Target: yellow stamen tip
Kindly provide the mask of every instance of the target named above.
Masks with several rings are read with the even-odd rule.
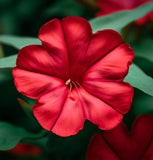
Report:
[[[71,83],[71,79],[68,79],[65,83],[65,85],[69,85]]]

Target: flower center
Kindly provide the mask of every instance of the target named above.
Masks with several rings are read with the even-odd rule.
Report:
[[[68,79],[65,83],[65,84],[69,89],[69,98],[74,101],[75,101],[75,97],[72,92],[73,88],[74,90],[74,87],[79,95],[79,87],[81,87],[81,85],[77,82],[75,80],[75,82],[70,79]]]
[[[67,85],[69,89],[69,98],[74,101],[75,99],[73,95],[72,94],[73,82],[72,83],[71,79],[68,79],[65,83],[66,87]]]
[[[70,79],[68,79],[65,83],[65,84],[70,90],[70,92],[73,88],[77,88],[80,87],[80,84],[77,82]]]

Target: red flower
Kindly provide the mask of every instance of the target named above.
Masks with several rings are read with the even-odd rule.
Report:
[[[92,32],[91,26],[85,19],[78,17],[68,17],[61,20],[61,22],[57,19],[52,20],[47,23],[40,29],[39,38],[42,42],[42,45],[33,45],[25,47],[20,50],[17,60],[17,67],[13,69],[13,73],[15,84],[19,92],[20,92],[29,97],[38,99],[33,108],[34,115],[39,122],[46,130],[50,130],[55,133],[61,136],[67,136],[76,134],[79,130],[83,128],[84,120],[87,119],[97,125],[102,129],[110,129],[116,126],[122,119],[122,114],[127,113],[132,103],[133,89],[128,83],[122,82],[128,71],[128,69],[135,54],[128,44],[123,43],[121,36],[116,32],[112,30],[108,30],[100,31],[94,34]]]
[[[135,21],[136,24],[141,25],[145,24],[147,21],[153,21],[153,11],[150,12],[141,18],[140,18],[136,20]]]
[[[30,144],[18,144],[16,147],[6,152],[8,152],[12,154],[13,155],[23,157],[40,157],[42,153],[42,150],[38,147],[34,145]]]
[[[110,14],[118,11],[129,10],[136,8],[143,4],[148,2],[153,1],[153,0],[125,0],[121,1],[117,0],[97,0],[98,4],[98,5],[100,9],[99,14],[98,12],[97,16],[102,16]],[[151,20],[153,21],[153,16],[148,16],[148,14],[152,14],[150,13],[147,14],[147,16],[142,17],[143,19],[140,18],[140,21],[139,19],[135,21],[138,25],[142,25],[146,23],[146,21]]]
[[[153,116],[149,115],[142,115],[137,118],[133,124],[132,129],[133,130],[129,133],[123,123],[121,123],[115,128],[111,130],[107,131],[105,131],[101,134],[97,134],[93,136],[89,145],[86,157],[86,160],[141,160],[153,160]]]

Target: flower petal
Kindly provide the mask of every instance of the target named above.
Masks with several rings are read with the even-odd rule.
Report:
[[[51,130],[52,127],[58,118],[59,115],[63,107],[64,102],[67,97],[68,92],[68,88],[67,87],[63,85],[64,86],[59,87],[51,92],[39,98],[37,102],[36,101],[33,107],[33,113],[34,115],[41,125],[41,126],[47,130]]]
[[[127,43],[123,43],[113,50],[99,61],[96,63],[90,68],[89,69],[84,76],[85,80],[92,79],[99,79],[105,81],[121,81],[124,79],[128,72],[129,66],[130,65],[132,64],[132,61],[134,57],[134,52]]]
[[[14,82],[18,91],[23,94],[31,98],[32,98],[36,99],[52,90],[64,84],[65,83],[61,80],[57,78],[46,75],[41,74],[28,71],[22,69],[14,68],[13,71]]]
[[[43,45],[51,49],[52,51],[53,49],[53,52],[57,50],[58,52],[58,53],[62,54],[67,55],[67,49],[65,43],[65,38],[63,32],[63,31],[60,20],[56,19],[53,19],[42,26],[39,32],[38,38],[42,41],[42,45]]]
[[[153,116],[151,115],[147,115],[143,114],[145,115],[139,115],[141,116],[137,117],[132,126],[131,136],[133,140],[137,141],[135,142],[141,141],[142,146],[141,144],[141,146],[137,146],[145,150],[147,146],[147,149],[150,145],[151,140],[153,140]],[[147,130],[147,135],[146,133]]]
[[[62,19],[61,23],[57,20],[51,21],[44,25],[40,31],[39,36],[40,40],[42,41],[44,46],[49,46],[49,47],[53,53],[58,50],[57,48],[59,46],[58,44],[56,48],[52,41],[54,40],[56,43],[56,39],[62,46],[66,46],[67,50],[65,51],[65,47],[55,54],[54,60],[55,60],[57,55],[59,59],[59,52],[62,60],[63,55],[64,57],[67,51],[69,62],[70,77],[75,81],[81,80],[80,79],[80,75],[92,65],[97,61],[107,54],[113,49],[117,47],[118,45],[122,43],[122,39],[120,35],[116,32],[112,30],[108,30],[100,31],[93,35],[92,30],[90,25],[87,21],[80,17],[68,17],[63,19]],[[68,63],[65,57],[64,61],[66,61],[66,66]],[[55,36],[51,36],[55,34]],[[61,39],[59,38],[62,37]]]
[[[119,160],[119,158],[116,154],[116,153],[112,151],[110,147],[109,147],[107,143],[103,138],[101,134],[97,134],[95,135],[94,135],[90,141],[86,155],[86,160]]]
[[[147,21],[153,21],[153,11],[149,12],[144,16],[136,20],[135,21],[136,24],[142,26],[140,25],[144,25]]]
[[[153,151],[152,153],[153,149],[153,139],[151,140],[150,141],[150,145],[148,146],[146,151],[142,157],[143,157],[142,160],[153,160]]]
[[[114,0],[98,0],[98,5],[101,10],[100,11],[97,15],[98,16],[102,16],[113,13],[114,12],[125,10],[130,10],[135,8],[143,4],[144,3],[146,3],[153,0],[126,0],[122,1]]]
[[[93,123],[97,125],[98,125],[99,128],[104,130],[111,129],[117,125],[121,122],[123,115],[118,112],[108,105],[98,98],[95,97],[90,94],[83,89],[79,89],[79,90],[81,97],[82,103],[84,107],[84,110],[86,118],[87,119]]]
[[[81,74],[82,74],[92,65],[97,61],[107,54],[113,49],[117,47],[118,45],[122,43],[122,39],[120,35],[116,32],[112,30],[106,30],[100,31],[94,34],[91,33],[91,28],[88,22],[83,19],[78,17],[74,17],[74,18],[69,17],[63,19],[62,22],[63,29],[65,34],[66,42],[67,44],[70,64],[70,74],[74,81],[79,79]]]
[[[123,82],[119,83],[113,82],[107,82],[92,80],[88,81],[84,81],[83,86],[91,95],[95,96],[100,99],[113,108],[119,112],[123,114],[127,113],[128,112],[130,108],[132,103],[133,93],[133,89],[130,85],[130,84]]]
[[[117,47],[122,43],[122,39],[120,35],[116,32],[112,30],[102,30],[104,31],[99,31],[94,34],[90,40],[90,42],[87,49],[86,53],[82,54],[82,58],[78,63],[78,68],[80,67],[81,69],[80,74],[82,74],[86,72],[91,66],[95,64],[99,61],[110,52]],[[77,68],[76,71],[73,73],[77,72]]]
[[[83,73],[92,65],[97,61],[107,54],[113,49],[117,47],[118,45],[122,43],[122,39],[120,35],[116,32],[112,30],[106,30],[100,31],[96,33],[93,36],[89,31],[91,30],[89,25],[86,21],[82,21],[82,19],[78,19],[78,21],[76,20],[78,17],[77,18],[73,20],[69,18],[65,19],[63,19],[62,23],[65,34],[66,39],[68,48],[70,64],[70,73],[75,81]]]
[[[23,69],[35,72],[49,75],[57,77],[64,79],[67,79],[68,75],[68,69],[64,66],[66,66],[65,62],[63,59],[59,60],[54,58],[53,54],[45,49],[43,46],[35,45],[30,45],[32,46],[27,46],[20,50],[18,55],[17,62],[17,67]],[[62,69],[62,73],[61,71]]]
[[[147,150],[150,145],[152,141],[153,131],[152,122],[153,124],[153,117],[150,115],[140,115],[135,121],[132,126],[132,130],[130,134],[128,132],[124,124],[121,124],[115,128],[109,131],[106,131],[103,135],[104,138],[116,152],[119,155],[120,159],[128,160],[131,159],[140,159]]]
[[[113,0],[98,0],[99,9],[100,7],[101,11],[98,13],[98,17],[99,16],[110,14],[114,12],[115,12],[128,9],[132,9],[132,7],[134,3],[133,2],[135,1],[127,0],[123,1]]]
[[[6,151],[6,152],[18,157],[21,157],[21,159],[26,157],[27,158],[39,158],[42,154],[42,150],[41,148],[37,146],[32,144],[20,143],[13,148],[13,149]]]
[[[82,70],[80,66],[80,65],[83,66],[82,62],[84,60],[84,56],[87,50],[88,44],[92,35],[92,30],[90,24],[84,19],[80,17],[66,17],[68,18],[63,18],[61,22],[65,36],[66,44],[67,44],[69,59],[70,71],[71,77],[73,73],[73,79],[77,79],[78,75],[78,73]],[[84,65],[86,65],[85,63]]]
[[[50,130],[56,134],[64,137],[76,134],[79,130],[83,128],[84,120],[85,120],[80,101],[77,91],[75,89],[70,93],[72,94],[68,95],[68,88],[62,87],[60,87],[47,95],[39,99],[35,104],[33,110],[33,112],[35,116],[39,122],[45,129]]]
[[[41,27],[40,31],[38,36],[41,41],[42,41],[42,45],[46,48],[53,58],[58,65],[57,64],[58,69],[60,67],[61,70],[64,70],[64,75],[66,72],[66,76],[69,69],[68,70],[69,65],[68,58],[67,48],[65,40],[65,36],[63,32],[63,29],[61,23],[58,19],[53,19]]]
[[[153,134],[153,125],[152,127],[153,120],[153,116],[149,115],[142,115],[137,118],[133,124],[131,133],[128,132],[124,123],[121,123],[116,127],[111,130],[104,131],[102,134],[97,134],[92,138],[88,148],[87,154],[86,158],[88,159],[86,160],[99,160],[103,159],[108,160],[120,160],[118,159],[131,160],[141,159],[144,160],[151,160],[153,156],[153,142],[152,138]],[[95,158],[91,159],[93,158],[91,157],[97,157]]]

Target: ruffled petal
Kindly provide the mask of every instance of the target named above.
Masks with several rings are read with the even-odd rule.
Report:
[[[150,115],[140,115],[135,121],[132,126],[132,131],[131,129],[130,135],[128,132],[124,124],[121,124],[115,128],[109,131],[106,131],[103,135],[104,138],[116,152],[119,156],[122,159],[126,160],[133,159],[133,160],[142,158],[143,156],[150,146],[152,141],[153,131],[152,122],[153,124],[153,117]]]
[[[69,69],[70,73],[70,77],[75,81],[79,81],[80,79],[80,75],[84,73],[88,68],[96,62],[98,61],[112,50],[122,43],[122,39],[120,35],[116,32],[112,30],[108,30],[100,31],[93,35],[92,30],[90,25],[87,21],[82,18],[78,17],[69,17],[62,19],[61,23],[57,20],[51,21],[44,25],[40,31],[39,36],[40,39],[43,43],[43,45],[48,46],[53,53],[56,51],[57,53],[52,55],[56,61],[58,62],[59,59],[64,59],[64,63],[66,61],[66,66],[68,64]],[[62,43],[63,48],[59,45],[58,44],[55,48],[54,42],[58,41],[61,45]],[[67,56],[65,59],[65,54],[67,54],[68,58],[69,64],[66,60]],[[58,51],[57,47],[60,46],[60,52],[57,52]],[[57,60],[56,60],[56,56],[57,56]]]
[[[126,126],[122,123],[121,123],[116,127],[111,130],[104,131],[102,134],[97,134],[92,138],[88,148],[87,154],[86,156],[87,160],[99,160],[103,159],[108,160],[117,160],[121,159],[128,160],[134,160],[138,159],[147,160],[152,160],[153,154],[153,142],[152,138],[153,134],[153,125],[152,127],[153,120],[153,116],[149,115],[140,115],[135,121],[132,127],[132,131],[129,133],[126,128]]]
[[[68,18],[63,18],[61,22],[65,36],[65,38],[67,46],[69,59],[70,73],[71,77],[73,74],[73,79],[77,79],[78,77],[78,75],[82,69],[80,68],[84,65],[83,62],[85,57],[84,57],[88,47],[88,44],[92,35],[92,30],[90,24],[84,19],[80,17],[66,17]]]
[[[123,43],[106,55],[99,61],[96,63],[85,73],[84,78],[86,80],[99,79],[105,81],[121,81],[124,79],[128,72],[129,66],[130,65],[132,64],[132,61],[134,57],[134,52],[127,43]]]
[[[39,122],[43,128],[50,131],[57,120],[60,113],[63,108],[63,106],[67,97],[68,92],[68,88],[66,86],[62,86],[57,88],[51,92],[39,98],[37,102],[36,101],[33,107],[33,113],[36,118]]]
[[[153,149],[153,138],[151,141],[150,139],[150,144],[147,149],[143,156],[142,160],[153,160],[153,151],[152,153]]]
[[[52,128],[52,132],[54,132],[54,133],[64,137],[73,135],[78,133],[78,131],[82,129],[84,124],[85,117],[83,107],[81,102],[80,95],[79,95],[77,90],[75,89],[74,88],[67,98],[63,106],[63,109],[60,114],[58,118],[58,119],[55,124]]]
[[[64,137],[76,134],[78,131],[82,129],[84,124],[84,120],[87,119],[97,125],[102,129],[110,129],[116,126],[122,119],[122,115],[106,104],[99,99],[91,95],[84,90],[82,89],[76,88],[72,90],[72,91],[68,93],[68,89],[67,88],[59,87],[45,96],[40,98],[35,104],[33,110],[34,115],[42,126],[44,128],[48,130],[50,130],[56,134]]]
[[[123,1],[113,0],[98,0],[98,5],[100,9],[100,10],[97,15],[98,16],[102,16],[110,14],[114,12],[125,10],[129,8],[130,9],[132,7],[133,3],[133,1],[129,1],[127,0]]]
[[[114,128],[117,125],[121,122],[123,116],[122,115],[107,104],[105,103],[100,99],[93,96],[87,92],[83,89],[79,89],[79,90],[81,97],[82,103],[83,105],[86,118],[87,119],[98,126],[101,129],[105,130]]]
[[[38,36],[39,38],[42,42],[42,44],[49,53],[53,58],[58,65],[56,66],[59,68],[64,72],[65,75],[65,72],[67,76],[69,69],[67,48],[65,40],[65,35],[64,37],[63,29],[61,23],[58,19],[53,19],[41,27],[40,31]]]
[[[57,78],[46,75],[41,74],[32,72],[17,68],[14,68],[13,71],[14,82],[16,87],[19,92],[31,98],[32,98],[36,99],[52,90],[59,86],[64,85],[64,82],[61,80]]]
[[[118,11],[129,10],[133,9],[140,6],[141,5],[150,1],[153,1],[151,0],[125,0],[121,1],[115,0],[98,0],[98,5],[100,9],[100,12],[96,15],[98,16],[102,16],[110,14]]]
[[[95,33],[92,37],[88,46],[88,48],[85,54],[83,55],[82,56],[82,60],[80,60],[78,64],[78,68],[80,67],[82,69],[80,73],[83,76],[86,71],[93,65],[97,63],[99,61],[110,52],[117,47],[122,43],[122,39],[120,35],[116,32],[112,30],[102,30],[104,31],[99,31]],[[77,71],[78,70],[74,71],[77,72]]]
[[[32,46],[27,46],[20,50],[17,59],[17,67],[23,69],[28,70],[34,72],[40,73],[57,77],[64,79],[67,79],[68,75],[68,69],[64,66],[66,66],[65,62],[63,59],[59,60],[59,61],[52,56],[51,52],[47,51],[43,46],[35,45],[30,45]],[[61,71],[62,69],[62,73]]]
[[[42,26],[39,32],[38,36],[41,41],[42,41],[42,45],[43,45],[53,50],[54,52],[54,50],[58,50],[59,53],[66,55],[67,53],[67,49],[65,43],[65,38],[63,32],[63,31],[60,20],[56,19],[52,19],[54,20],[51,20]]]
[[[48,130],[50,130],[56,134],[64,137],[76,134],[79,130],[83,128],[85,118],[84,117],[84,113],[82,109],[80,99],[78,94],[76,90],[74,89],[68,96],[68,88],[62,87],[60,87],[47,95],[39,99],[35,104],[33,110],[34,115],[42,126],[44,128]]]
[[[21,143],[17,144],[13,149],[7,151],[7,153],[12,153],[10,154],[16,157],[20,157],[20,159],[24,158],[28,159],[26,158],[39,158],[42,154],[42,150],[41,148],[37,146],[32,144]]]
[[[120,35],[116,32],[112,30],[106,30],[100,31],[94,34],[92,34],[90,24],[86,21],[84,19],[77,17],[73,17],[75,18],[67,17],[69,18],[65,18],[62,20],[62,24],[65,36],[67,46],[68,50],[69,60],[70,71],[70,75],[74,81],[78,81],[78,78],[80,81],[80,75],[84,73],[89,67],[98,61],[115,48],[122,43],[122,39]]]
[[[137,146],[141,148],[139,149],[145,150],[143,151],[148,150],[145,148],[149,148],[153,139],[153,116],[151,115],[147,115],[143,114],[145,115],[140,115],[134,122],[132,126],[131,134],[131,138],[134,139],[132,140],[140,143],[142,144]],[[147,130],[147,134],[146,132]]]
[[[86,160],[120,160],[118,156],[117,156],[115,152],[113,152],[107,143],[103,138],[101,134],[97,134],[93,136],[88,147],[88,149],[86,155]]]
[[[142,26],[140,25],[144,25],[147,21],[153,21],[153,11],[149,12],[144,16],[136,20],[135,21],[136,24]]]
[[[119,112],[123,114],[127,113],[128,112],[130,108],[132,103],[133,93],[133,89],[130,84],[123,82],[119,83],[113,82],[106,82],[93,80],[91,81],[84,81],[83,86],[90,94],[100,99],[105,102],[105,103]]]
[[[145,3],[152,1],[153,0],[137,0],[133,1],[132,9],[133,8],[135,8]]]

